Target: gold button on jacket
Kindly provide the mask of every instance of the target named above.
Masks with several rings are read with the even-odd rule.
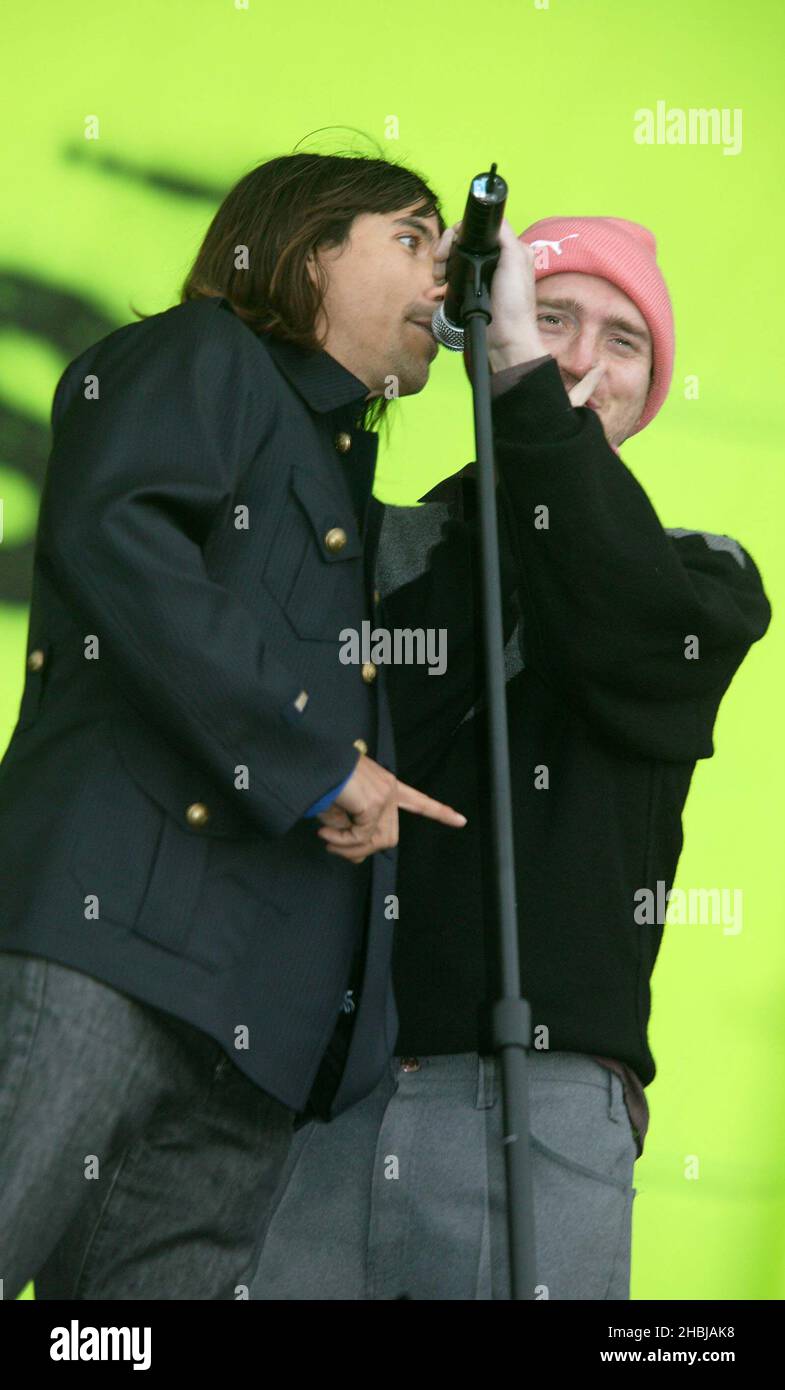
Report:
[[[209,809],[204,803],[196,802],[188,806],[186,810],[186,818],[189,824],[196,826],[203,826],[209,819]]]
[[[353,741],[353,747],[357,749],[362,754],[368,754],[368,746],[365,740],[361,738],[359,738]]]
[[[371,661],[362,663],[361,672],[363,680],[367,683],[371,683],[376,677],[376,673],[377,669],[375,664]]]
[[[335,437],[335,448],[341,453],[346,453],[351,448],[352,442],[352,435],[345,431],[340,431]]]
[[[43,666],[45,658],[43,650],[39,649],[34,649],[29,654],[27,660],[27,668],[31,671],[39,671]]]
[[[343,528],[339,527],[333,527],[325,534],[324,541],[326,546],[331,553],[337,553],[347,544],[347,534]]]

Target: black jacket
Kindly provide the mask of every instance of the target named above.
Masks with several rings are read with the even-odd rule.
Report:
[[[647,1038],[652,974],[663,926],[636,920],[640,889],[671,888],[682,845],[681,815],[697,759],[711,757],[718,706],[747,649],[767,631],[771,610],[750,554],[731,537],[662,526],[643,488],[607,443],[599,419],[590,409],[571,407],[555,361],[550,357],[492,404],[502,506],[515,538],[520,619],[505,650],[523,991],[531,1003],[538,1044],[623,1061],[648,1085],[656,1073]],[[396,1050],[407,1055],[491,1050],[488,1004],[498,996],[485,715],[481,700],[470,717],[443,718],[422,718],[408,668],[391,668],[388,682],[401,777],[467,814],[469,823],[456,838],[436,823],[403,819],[399,847],[399,918],[393,974],[401,1023]],[[380,541],[377,577],[384,607],[423,566],[442,517],[472,516],[475,504],[473,466],[429,492],[425,508],[387,509]],[[466,676],[450,663],[441,681],[462,688]]]
[[[303,1109],[359,968],[349,1056],[329,1095],[334,1115],[374,1088],[392,1051],[398,1024],[390,978],[397,849],[376,853],[359,867],[328,853],[304,811],[355,769],[360,739],[380,765],[396,770],[384,665],[370,670],[338,660],[339,632],[374,619],[374,563],[383,505],[370,495],[379,439],[358,426],[367,387],[325,352],[313,354],[248,329],[223,298],[193,301],[116,330],[71,362],[58,383],[52,409],[53,436],[37,529],[24,689],[17,722],[0,768],[0,948],[49,956],[197,1026],[221,1043],[246,1076],[294,1109]],[[433,626],[448,626],[458,651],[471,649],[466,606],[442,577],[450,569],[467,572],[467,527],[457,523],[435,555],[431,574],[402,593],[403,607]],[[426,710],[440,683],[420,668],[412,674]]]

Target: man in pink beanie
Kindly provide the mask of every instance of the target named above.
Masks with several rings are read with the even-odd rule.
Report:
[[[537,1299],[629,1299],[634,1163],[642,1154],[649,1116],[645,1092],[656,1070],[647,1035],[653,973],[665,920],[648,908],[673,883],[682,845],[681,815],[697,760],[713,755],[712,732],[720,701],[751,644],[767,630],[771,611],[751,554],[731,537],[662,525],[646,493],[618,454],[621,444],[652,421],[667,396],[673,370],[674,322],[651,231],[633,222],[612,217],[557,217],[536,222],[519,236],[503,221],[489,358],[505,621],[505,667],[522,992],[533,1012],[528,1068]],[[468,816],[459,839],[434,822],[401,822],[399,843],[394,979],[399,1028],[390,1076],[369,1096],[327,1124],[317,1115],[298,1129],[250,1295],[259,1299],[509,1299],[501,1075],[490,1020],[499,987],[487,722],[477,633],[459,642],[451,619],[449,663],[432,701],[404,664],[390,667],[388,681],[401,777]],[[383,603],[439,590],[467,608],[465,570],[478,577],[473,555],[447,573],[432,564],[442,535],[477,518],[473,462],[429,491],[422,507],[386,508],[375,575]],[[434,279],[441,286],[455,227],[444,230],[434,249]],[[508,612],[510,574],[518,607]],[[466,656],[477,657],[473,683]]]

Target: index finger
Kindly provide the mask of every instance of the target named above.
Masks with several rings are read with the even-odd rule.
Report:
[[[568,393],[569,400],[574,407],[582,406],[589,398],[604,373],[605,369],[603,364],[596,364],[586,374]]]
[[[406,810],[455,827],[461,827],[467,823],[467,818],[452,808],[424,794],[402,782],[397,781],[397,796],[399,809]]]

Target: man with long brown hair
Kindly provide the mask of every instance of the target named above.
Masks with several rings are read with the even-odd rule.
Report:
[[[422,390],[436,349],[427,325],[444,291],[433,279],[433,250],[444,225],[435,195],[417,174],[381,159],[297,155],[271,160],[239,180],[214,217],[177,306],[116,330],[70,363],[54,393],[53,434],[36,537],[26,676],[17,724],[0,768],[0,1113],[0,1278],[12,1298],[34,1277],[38,1298],[231,1298],[241,1295],[298,1114],[336,1115],[373,1090],[388,1066],[398,1030],[390,970],[399,810],[460,829],[465,817],[398,780],[383,663],[339,661],[339,634],[374,619],[374,556],[383,509],[372,495],[378,424],[394,396]],[[451,661],[473,649],[473,604],[439,572],[467,573],[472,527],[456,522],[433,551],[430,568],[387,609],[387,621],[449,631]],[[424,716],[440,705],[440,682],[416,671]],[[317,820],[333,835],[350,826],[351,849],[319,839]],[[472,700],[472,673],[450,693],[460,707]]]

